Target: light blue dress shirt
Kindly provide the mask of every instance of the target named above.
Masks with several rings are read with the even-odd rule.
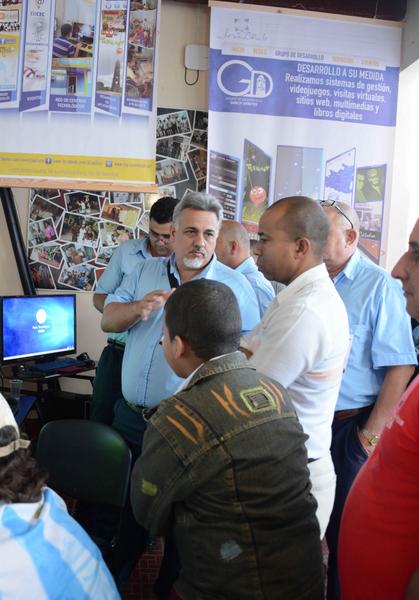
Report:
[[[150,408],[156,405],[163,399],[173,394],[179,387],[183,380],[174,373],[165,360],[162,347],[159,343],[162,337],[163,319],[163,307],[159,310],[152,312],[146,321],[140,321],[129,329],[122,367],[122,388],[125,399],[129,403]],[[129,277],[125,278],[121,287],[107,297],[105,304],[113,302],[130,302],[142,299],[148,293],[157,290],[171,290],[167,272],[167,264],[170,260],[170,269],[179,282],[180,278],[175,261],[175,255],[170,258],[154,258],[146,260],[139,264]],[[259,309],[255,294],[250,284],[245,277],[219,262],[214,256],[208,265],[194,279],[212,279],[228,285],[234,293],[238,301],[241,313],[243,334],[249,332],[259,321]]]
[[[96,289],[96,293],[101,294],[111,294],[121,285],[125,276],[130,274],[135,269],[139,262],[151,257],[149,250],[149,242],[148,237],[141,240],[136,239],[126,241],[116,248],[104,273],[100,278]],[[127,332],[109,333],[108,338],[118,341],[120,343],[126,343]]]
[[[250,257],[237,266],[235,271],[243,274],[247,279],[251,285],[255,293],[259,305],[260,319],[275,296],[274,290],[271,284],[258,269],[252,257]]]
[[[391,277],[389,273],[366,258],[356,251],[342,272],[334,278],[335,286],[347,309],[352,343],[347,365],[344,373],[337,403],[336,410],[355,409],[375,403],[389,366],[416,364],[410,320],[406,312],[406,303],[399,283]]]

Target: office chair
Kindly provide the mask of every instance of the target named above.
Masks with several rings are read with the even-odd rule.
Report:
[[[122,513],[126,502],[131,470],[131,452],[122,437],[115,431],[106,425],[90,421],[74,419],[51,421],[40,430],[36,452],[38,462],[49,472],[48,485],[56,491],[80,502],[80,519],[75,515],[99,547],[112,572],[115,566],[116,550],[120,532]],[[115,527],[106,533],[106,537],[95,533],[95,526],[89,527],[90,516],[94,515],[96,506],[108,508],[115,514]],[[82,517],[87,515],[87,521]]]

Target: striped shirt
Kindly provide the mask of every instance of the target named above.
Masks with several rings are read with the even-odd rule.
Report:
[[[118,600],[120,597],[110,574],[97,547],[86,533],[68,513],[64,501],[49,488],[44,488],[40,502],[0,505],[0,599],[5,600],[14,600],[18,598],[36,598],[36,600],[48,600],[54,598],[65,598],[77,600]]]
[[[75,50],[75,46],[67,39],[63,37],[59,37],[54,39],[53,46],[53,58],[64,57],[70,57],[74,56]]]

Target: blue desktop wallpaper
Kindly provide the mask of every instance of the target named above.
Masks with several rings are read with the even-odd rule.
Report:
[[[75,313],[74,309],[75,297],[64,296],[43,296],[12,298],[3,298],[3,360],[33,356],[37,356],[71,349],[75,349],[75,323],[74,319]]]

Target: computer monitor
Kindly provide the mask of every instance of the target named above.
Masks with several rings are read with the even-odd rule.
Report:
[[[48,360],[76,352],[76,296],[71,294],[42,296],[6,296],[0,297],[0,323],[1,327],[0,350],[0,364],[14,364],[33,360],[37,361]]]

